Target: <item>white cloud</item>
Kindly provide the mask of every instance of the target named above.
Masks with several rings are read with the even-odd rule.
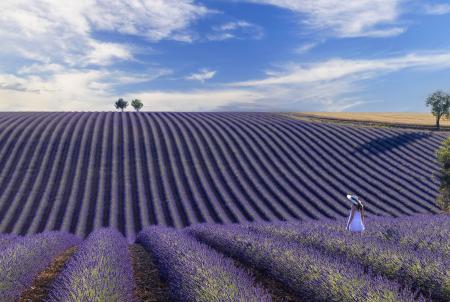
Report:
[[[235,34],[227,32],[220,32],[218,33],[208,34],[207,37],[208,40],[213,41],[222,41],[231,39],[236,38]]]
[[[272,85],[253,87],[234,87],[231,89],[244,89],[248,91],[252,91],[259,94],[259,98],[254,103],[250,103],[245,100],[237,100],[224,108],[226,110],[240,110],[259,111],[340,111],[365,103],[365,101],[358,98],[358,88],[349,80],[344,80],[340,81],[318,82],[306,85]]]
[[[238,89],[226,89],[224,90],[203,90],[181,91],[153,91],[129,94],[130,95],[124,96],[128,99],[135,98],[142,99],[145,104],[145,108],[151,108],[152,111],[213,111],[223,106],[227,106],[239,102],[247,102],[251,104],[257,104],[258,100],[264,96],[255,91]]]
[[[87,72],[73,71],[67,71],[63,73],[55,74],[48,78],[36,76],[26,76],[19,78],[9,79],[10,82],[20,85],[24,89],[0,89],[0,110],[46,111],[71,110],[86,110],[92,107],[93,100],[95,100],[95,106],[99,106],[109,100],[107,90],[112,87],[108,84],[103,82],[105,75],[103,71],[85,71]],[[0,83],[5,82],[4,76],[0,75]]]
[[[28,74],[26,70],[19,76],[0,74],[0,111],[4,110],[39,111],[55,111],[72,110],[76,111],[85,110],[112,110],[111,102],[117,97],[116,89],[124,85],[148,82],[171,73],[168,69],[152,70],[136,75],[119,71],[66,69],[59,70],[53,66],[48,68],[56,71],[47,75],[42,75]],[[41,65],[42,69],[46,69],[46,65]],[[39,68],[38,64],[32,68]]]
[[[307,53],[318,45],[318,43],[314,42],[312,43],[307,43],[303,45],[302,45],[294,50],[295,53],[299,54],[303,54]]]
[[[134,35],[144,36],[151,40],[158,41],[164,39],[177,39],[181,31],[185,37],[181,40],[185,41],[187,34],[183,32],[188,28],[190,24],[199,18],[213,12],[201,5],[196,4],[191,0],[162,0],[120,1],[98,0],[88,8],[86,12],[87,19],[92,22],[96,29],[101,30],[111,31]]]
[[[198,71],[200,72],[194,73],[185,78],[188,80],[193,80],[202,82],[202,83],[213,78],[216,75],[217,71],[215,71],[207,69],[202,69]]]
[[[113,61],[118,59],[121,60],[128,60],[132,58],[131,52],[127,46],[114,43],[109,43],[93,41],[89,41],[89,45],[92,49],[88,52],[86,58],[88,63],[92,64],[101,65],[109,65]]]
[[[442,3],[440,4],[427,4],[424,6],[425,12],[426,14],[435,15],[442,15],[449,14],[450,12],[450,4],[446,4]]]
[[[192,23],[211,12],[205,7],[196,4],[191,0],[165,0],[119,1],[92,0],[74,1],[44,0],[1,0],[0,5],[0,38],[4,46],[0,50],[0,56],[14,56],[19,59],[25,59],[47,63],[53,63],[83,66],[90,64],[99,65],[107,65],[117,60],[127,60],[132,58],[131,46],[126,45],[99,41],[94,38],[93,33],[103,31],[141,36],[152,41],[167,39],[186,41],[193,41],[188,29]]]
[[[239,21],[228,22],[218,26],[213,26],[213,32],[207,35],[207,39],[213,41],[221,41],[231,39],[243,39],[247,38],[254,39],[260,39],[264,36],[263,29],[259,26],[254,24],[246,21],[239,20]]]
[[[364,34],[365,37],[379,38],[396,36],[401,34],[405,32],[406,30],[406,28],[402,27],[392,27],[387,29],[371,30],[366,31]]]
[[[280,70],[269,71],[266,78],[228,84],[227,86],[233,89],[243,89],[257,92],[264,96],[258,100],[258,105],[275,110],[308,110],[343,111],[369,102],[371,101],[359,98],[360,94],[369,80],[383,75],[387,73],[408,69],[450,69],[450,52],[410,54],[401,56],[368,60],[347,60],[338,58],[305,65],[291,64],[286,66]]]
[[[32,90],[29,86],[28,88],[27,82],[23,79],[22,78],[11,75],[3,74],[5,75],[0,75],[0,92],[1,90],[8,91],[32,91]],[[4,101],[3,99],[3,103],[6,104],[8,99],[5,99]]]
[[[335,59],[304,65],[289,65],[281,69],[269,72],[266,78],[224,85],[198,90],[160,91],[144,90],[123,95],[126,99],[141,98],[148,108],[157,111],[207,111],[222,110],[285,111],[303,110],[312,111],[318,110],[335,111],[347,110],[371,101],[359,97],[364,90],[365,84],[372,79],[388,73],[408,69],[439,69],[450,68],[450,52],[409,54],[401,56],[368,60],[355,60]],[[103,70],[96,71],[62,70],[46,77],[24,73],[20,76],[0,75],[0,110],[112,110],[112,101],[117,97],[113,91],[122,85],[144,82],[153,79],[144,75],[136,76]],[[170,74],[170,70],[160,70],[159,76]],[[58,66],[49,66],[48,69],[58,70]],[[157,74],[157,71],[148,71],[149,75]]]
[[[233,84],[232,85],[245,87],[273,85],[300,84],[324,81],[330,81],[352,76],[364,77],[365,78],[384,72],[391,72],[409,68],[434,68],[441,69],[450,67],[450,52],[442,53],[416,54],[408,54],[403,56],[369,60],[355,60],[333,59],[322,62],[305,65],[297,65],[291,66],[286,70],[279,72],[271,71],[269,77],[260,80],[246,81]]]
[[[36,63],[22,67],[18,70],[18,74],[20,75],[25,74],[43,74],[60,72],[64,70],[64,66],[57,64],[52,63],[48,64],[43,64]]]
[[[296,85],[289,87],[275,86],[271,85],[258,87],[233,87],[180,91],[152,91],[152,90],[128,93],[122,96],[126,99],[139,98],[153,111],[195,111],[240,110],[262,111],[275,110],[292,110],[300,108],[319,109],[327,108],[335,110],[355,105],[358,101],[337,99],[337,96],[345,95],[350,90],[350,86],[344,81],[332,83],[319,83],[303,87]],[[62,111],[67,110],[76,111],[89,110],[107,111],[114,110],[112,103],[118,97],[114,92],[115,88],[125,84],[143,82],[146,78],[103,71],[84,71],[72,70],[55,74],[47,78],[33,75],[25,75],[21,77],[0,74],[0,110],[27,111]]]
[[[232,87],[227,88],[178,91],[145,91],[129,93],[121,96],[127,99],[140,98],[145,104],[145,108],[155,111],[205,111],[228,110],[272,111],[307,110],[341,110],[361,104],[361,100],[345,96],[350,92],[355,92],[353,87],[344,81],[326,83],[318,83],[314,85],[285,87],[277,86],[267,86],[254,88]],[[56,75],[48,79],[36,77],[16,78],[5,79],[0,74],[0,111],[67,111],[109,111],[114,110],[113,103],[117,96],[111,93],[115,86],[120,85],[111,74],[91,71],[83,73],[75,71]]]
[[[401,14],[400,3],[406,0],[363,0],[353,1],[331,0],[243,0],[250,2],[275,6],[293,11],[301,16],[302,22],[315,29],[331,31],[334,35],[341,37],[381,37],[400,35],[405,29],[394,25]]]
[[[141,77],[134,77],[130,75],[119,77],[120,73],[112,73],[105,71],[89,71],[81,72],[76,70],[55,74],[47,78],[31,75],[25,75],[21,77],[0,74],[0,111],[85,111],[114,111],[113,104],[117,97],[113,92],[115,88],[124,84],[135,83],[145,80]],[[250,90],[240,89],[218,89],[214,90],[164,91],[145,91],[129,93],[121,96],[128,100],[136,98],[142,99],[147,108],[156,111],[211,111],[238,101],[243,101],[254,103],[263,96],[258,93]]]
[[[219,31],[226,31],[235,30],[241,28],[248,28],[253,26],[255,25],[248,23],[250,22],[243,21],[239,21],[235,22],[232,22],[226,23],[215,28]]]

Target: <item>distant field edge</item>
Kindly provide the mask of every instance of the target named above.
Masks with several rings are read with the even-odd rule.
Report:
[[[431,114],[423,113],[345,113],[323,112],[281,112],[280,115],[294,119],[311,121],[336,123],[375,127],[390,127],[410,129],[418,130],[437,131],[434,122],[434,118]],[[445,120],[441,120],[441,127],[440,131],[450,131],[450,121]]]

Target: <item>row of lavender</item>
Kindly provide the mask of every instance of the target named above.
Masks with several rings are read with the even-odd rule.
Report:
[[[24,237],[1,235],[0,240],[3,250],[0,250],[0,302],[6,302],[18,300],[26,289],[31,287],[35,278],[49,265],[53,259],[71,247],[76,246],[76,252],[65,264],[63,270],[52,283],[52,289],[46,300],[51,302],[68,301],[96,301],[123,302],[136,301],[135,286],[127,240],[117,231],[110,229],[100,229],[89,236],[84,242],[72,235],[59,232],[52,232]],[[162,277],[166,279],[170,289],[171,301],[271,301],[270,295],[245,272],[234,265],[233,261],[195,239],[186,233],[163,227],[151,227],[140,233],[137,241],[154,255]]]
[[[434,203],[439,182],[435,152],[446,135],[442,133],[413,132],[400,130],[361,128],[295,121],[274,114],[244,113],[118,113],[82,112],[41,113],[0,113],[0,232],[25,235],[52,230],[60,230],[84,236],[101,227],[112,227],[131,238],[148,225],[163,225],[181,228],[195,223],[210,222],[222,223],[291,220],[309,218],[335,218],[347,215],[348,207],[345,195],[352,192],[364,196],[369,214],[398,216],[403,214],[434,213],[438,211]]]
[[[85,241],[71,234],[60,232],[48,232],[26,237],[21,237],[6,235],[0,235],[0,302],[15,301],[19,299],[26,289],[30,288],[38,275],[48,267],[57,256],[61,255],[70,248],[76,247],[76,251],[65,264],[63,270],[52,283],[52,290],[45,301],[133,301],[134,297],[133,291],[134,287],[133,275],[127,241],[119,232],[111,229],[101,229],[91,234]]]
[[[210,245],[232,257],[265,272],[269,276],[281,282],[298,297],[306,301],[411,301],[415,299],[415,295],[410,291],[402,290],[399,284],[387,280],[380,276],[373,276],[364,273],[363,268],[339,257],[329,256],[313,248],[306,247],[292,242],[253,232],[240,226],[233,226],[213,228],[206,226],[196,227],[191,230],[192,234],[205,243]]]
[[[450,295],[450,265],[448,256],[450,241],[450,220],[448,216],[421,216],[397,219],[378,218],[369,220],[366,233],[362,236],[345,232],[340,221],[324,221],[320,222],[232,225],[199,225],[180,231],[164,227],[148,227],[138,235],[136,242],[141,245],[154,257],[161,276],[167,282],[171,301],[272,301],[271,293],[255,280],[242,265],[264,272],[267,278],[278,280],[300,300],[317,301],[418,301],[426,300],[445,301]],[[132,301],[136,299],[131,261],[126,239],[117,231],[110,229],[102,229],[91,234],[84,242],[70,234],[51,232],[25,237],[0,234],[0,301],[12,301],[18,299],[23,291],[30,287],[38,274],[47,267],[56,256],[73,246],[77,247],[75,254],[70,258],[54,282],[48,301]]]
[[[404,288],[412,288],[421,292],[425,297],[438,301],[447,301],[450,296],[450,219],[448,215],[430,217],[426,216],[418,216],[410,218],[394,219],[381,218],[370,220],[367,232],[362,235],[349,233],[343,229],[345,222],[338,223],[330,221],[307,223],[250,224],[246,226],[237,226],[229,230],[225,227],[215,229],[194,227],[192,232],[207,242],[214,245],[226,247],[226,252],[234,251],[238,257],[242,257],[243,250],[239,250],[240,243],[236,245],[236,250],[229,248],[239,239],[231,237],[241,233],[245,237],[253,242],[260,242],[267,238],[274,238],[300,246],[304,249],[309,249],[327,257],[346,262],[346,266],[352,266],[370,274],[384,277],[398,283]],[[330,263],[326,262],[325,266],[329,267]]]

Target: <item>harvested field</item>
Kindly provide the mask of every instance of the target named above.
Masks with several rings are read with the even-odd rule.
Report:
[[[411,113],[375,112],[301,112],[297,113],[286,113],[289,117],[302,119],[307,118],[320,118],[336,120],[372,123],[376,123],[388,125],[411,126],[419,126],[434,127],[436,122],[434,116],[430,113]],[[447,130],[450,128],[450,121],[442,118],[440,122],[440,126]]]

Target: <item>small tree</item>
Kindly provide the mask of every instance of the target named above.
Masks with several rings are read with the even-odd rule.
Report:
[[[142,107],[144,106],[141,100],[137,99],[134,99],[131,103],[132,107],[136,108],[134,109],[139,112]]]
[[[124,99],[120,98],[115,102],[115,108],[117,109],[121,109],[122,113],[127,106],[128,106],[128,102],[123,100]]]
[[[450,107],[450,96],[442,91],[436,91],[426,99],[426,107],[431,106],[431,112],[436,118],[436,125],[438,131],[440,128],[440,119],[444,116],[449,119],[450,111],[449,113]]]
[[[437,159],[440,164],[441,168],[441,176],[440,193],[437,199],[437,203],[440,208],[448,213],[450,210],[450,138],[447,138],[437,152]]]

